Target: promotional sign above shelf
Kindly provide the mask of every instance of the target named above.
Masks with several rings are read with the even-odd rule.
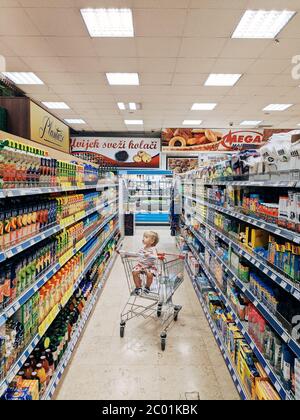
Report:
[[[71,140],[71,152],[76,155],[89,160],[93,156],[101,159],[106,163],[111,166],[122,168],[160,168],[160,139],[156,138],[139,138],[103,137],[73,137]]]
[[[201,152],[231,151],[258,148],[265,144],[264,131],[262,130],[226,130],[202,129],[178,128],[179,129],[169,128],[162,131],[162,151],[167,153],[172,152],[188,153]]]

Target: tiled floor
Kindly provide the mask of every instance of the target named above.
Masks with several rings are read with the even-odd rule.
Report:
[[[217,346],[188,277],[176,294],[174,301],[183,306],[178,322],[169,330],[166,352],[160,350],[160,325],[152,320],[139,319],[131,321],[127,324],[124,339],[120,338],[119,331],[120,313],[128,297],[128,291],[120,258],[118,259],[92,316],[56,395],[57,400],[75,400],[79,399],[106,400],[120,399],[125,400],[144,399],[149,400],[184,399],[197,396],[202,400],[208,399],[219,400],[223,399],[234,400],[240,399]],[[158,249],[176,253],[176,248],[167,228],[158,228],[161,239]],[[143,231],[139,229],[135,238],[125,238],[124,249],[132,251],[141,247],[141,235]]]

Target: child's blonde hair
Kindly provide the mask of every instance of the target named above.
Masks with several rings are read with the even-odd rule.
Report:
[[[144,235],[148,235],[148,236],[152,237],[153,241],[153,246],[157,246],[157,243],[158,245],[160,239],[158,233],[153,231],[146,231],[145,230]]]

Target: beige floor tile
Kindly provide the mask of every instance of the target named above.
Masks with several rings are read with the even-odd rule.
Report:
[[[116,262],[110,276],[66,372],[56,395],[56,399],[74,400],[81,399],[85,400],[142,399],[148,400],[155,399],[186,399],[186,393],[197,392],[201,399],[238,399],[238,395],[202,310],[187,274],[184,282],[174,295],[174,302],[182,306],[178,321],[172,324],[168,332],[166,351],[162,353],[160,343],[161,319],[144,319],[140,317],[127,322],[124,338],[120,338],[120,314],[129,297],[128,289],[120,257]],[[159,250],[178,253],[170,236],[168,228],[157,228],[161,238]],[[143,229],[138,229],[135,238],[126,238],[124,248],[132,251],[140,249]]]

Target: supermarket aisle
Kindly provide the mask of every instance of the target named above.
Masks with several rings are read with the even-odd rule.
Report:
[[[160,327],[153,320],[145,321],[141,319],[127,323],[124,340],[119,337],[119,322],[120,312],[128,297],[128,291],[120,259],[118,259],[86,330],[63,381],[56,395],[56,399],[64,400],[89,399],[120,399],[124,400],[137,399],[154,399],[158,400],[173,399],[240,399],[226,367],[188,277],[176,294],[174,301],[184,306],[178,321],[169,332],[166,352],[161,352],[159,339]],[[158,228],[161,239],[158,249],[176,253],[174,239],[170,237],[168,228]],[[140,246],[143,229],[139,229],[135,238],[125,238],[124,249],[135,250]]]

